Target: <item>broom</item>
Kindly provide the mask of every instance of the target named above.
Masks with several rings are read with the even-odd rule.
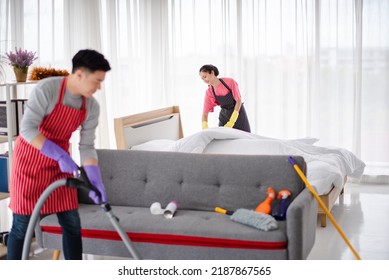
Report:
[[[361,260],[360,256],[358,254],[349,241],[339,226],[336,222],[332,215],[329,211],[328,209],[323,202],[314,189],[310,184],[304,174],[299,167],[293,157],[289,156],[288,160],[292,165],[298,174],[310,191],[326,214],[337,230],[345,242],[351,250],[357,260]]]

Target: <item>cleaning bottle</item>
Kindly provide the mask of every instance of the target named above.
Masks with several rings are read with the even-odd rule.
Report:
[[[278,192],[277,199],[279,200],[277,204],[273,210],[272,215],[276,220],[285,220],[286,218],[286,212],[289,205],[288,198],[290,195],[291,197],[291,193],[289,190],[285,190],[285,189]]]
[[[268,195],[266,199],[256,207],[255,212],[258,212],[266,214],[270,214],[271,212],[271,204],[276,195],[275,191],[270,187],[267,189],[267,193]]]

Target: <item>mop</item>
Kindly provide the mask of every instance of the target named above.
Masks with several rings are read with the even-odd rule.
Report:
[[[268,231],[278,229],[278,224],[274,217],[270,215],[259,212],[252,210],[241,208],[234,211],[227,210],[216,206],[215,210],[216,212],[228,215],[230,215],[230,219],[235,222],[239,223],[255,228],[265,231]]]
[[[90,182],[83,167],[80,167],[79,170],[80,171],[79,178],[72,178],[60,179],[54,182],[42,193],[35,206],[28,225],[26,234],[23,246],[22,260],[27,260],[29,256],[29,252],[34,231],[34,229],[40,216],[40,212],[43,205],[51,193],[61,186],[67,186],[65,187],[75,188],[86,189],[87,191],[94,190],[94,186]],[[118,233],[127,248],[134,259],[139,260],[140,256],[135,248],[132,244],[131,241],[126,233],[119,224],[119,220],[112,212],[111,206],[107,202],[100,205],[110,220],[112,225]],[[96,192],[98,194],[100,193]]]
[[[345,242],[353,253],[355,257],[357,260],[361,260],[360,256],[358,254],[349,241],[339,226],[336,222],[332,215],[312,186],[310,184],[302,171],[297,164],[293,157],[289,156],[288,160],[292,165],[309,190],[315,198],[327,216],[331,221]]]

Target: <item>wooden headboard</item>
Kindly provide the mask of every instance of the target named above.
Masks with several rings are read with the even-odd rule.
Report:
[[[135,145],[138,145],[151,140],[162,139],[178,140],[178,139],[183,138],[183,133],[179,108],[178,105],[137,114],[127,116],[114,119],[114,125],[117,149],[128,149]]]

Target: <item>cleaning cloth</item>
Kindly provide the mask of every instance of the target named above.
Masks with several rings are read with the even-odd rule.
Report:
[[[256,228],[265,231],[273,230],[278,229],[278,224],[274,217],[270,215],[246,209],[237,209],[230,217],[230,219],[236,222]]]

